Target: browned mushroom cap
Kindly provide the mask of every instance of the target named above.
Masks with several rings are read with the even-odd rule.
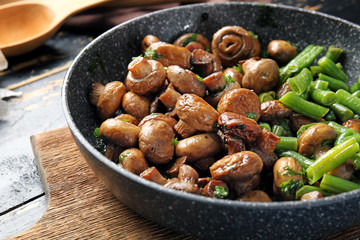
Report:
[[[174,154],[174,145],[171,143],[175,136],[172,127],[163,121],[153,120],[144,123],[141,128],[139,135],[139,148],[144,154],[147,160],[155,164],[164,164],[169,162],[172,158]]]
[[[318,199],[323,198],[323,195],[318,191],[314,191],[306,193],[300,198],[300,201],[305,201],[314,200]]]
[[[268,101],[261,103],[261,115],[260,119],[263,121],[270,121],[282,118],[287,118],[291,116],[293,112],[292,111],[292,110],[283,104],[278,100],[270,100],[272,101]]]
[[[106,141],[122,147],[130,148],[133,147],[137,144],[140,131],[139,127],[128,122],[112,118],[104,121],[101,125],[99,130],[100,136],[106,140]]]
[[[282,84],[280,86],[277,90],[275,96],[276,94],[276,98],[278,98],[278,99],[285,95],[287,93],[291,91],[292,91],[292,90],[288,81],[287,81]]]
[[[135,148],[131,148],[122,152],[119,156],[119,165],[121,166],[128,171],[129,171],[135,174],[139,175],[148,168],[148,165],[144,155],[139,149]]]
[[[355,131],[360,133],[360,119],[352,119],[348,120],[344,122],[343,123],[342,125]]]
[[[273,167],[274,183],[273,188],[274,186],[274,193],[279,199],[286,200],[294,200],[296,196],[290,195],[288,195],[282,192],[279,186],[280,184],[289,180],[295,180],[303,182],[302,172],[302,168],[296,160],[291,157],[283,157],[279,159],[278,159]],[[295,174],[293,173],[297,172],[300,174]]]
[[[97,105],[97,113],[99,117],[103,120],[107,119],[114,116],[116,112],[119,108],[121,103],[121,101],[126,91],[126,89],[123,83],[118,81],[114,81],[105,85],[105,87],[102,92],[98,100]]]
[[[150,100],[146,97],[135,94],[131,90],[124,95],[122,102],[122,108],[126,113],[131,115],[135,117],[138,121],[142,119],[149,114],[150,102]]]
[[[168,180],[162,176],[160,172],[154,166],[147,169],[140,174],[141,177],[150,181],[157,183],[161,185],[166,185],[164,184],[168,183]]]
[[[197,49],[191,52],[191,58],[190,62],[194,69],[194,72],[198,73],[201,77],[205,77],[209,75],[214,72],[218,72],[223,70],[220,59],[216,56],[204,50],[200,49]]]
[[[317,124],[311,126],[302,133],[299,139],[298,146],[298,152],[303,155],[307,157],[310,157],[315,154],[317,148],[327,143],[335,141],[335,140],[337,136],[337,132],[330,126],[326,124],[321,123],[317,123]]]
[[[227,155],[213,164],[210,168],[210,172],[213,179],[221,180],[228,184],[231,189],[238,195],[251,190],[257,186],[260,182],[260,173],[263,167],[263,163],[260,157],[256,153],[249,151],[242,151],[231,155]]]
[[[105,156],[110,160],[115,163],[118,163],[119,159],[119,156],[123,149],[123,148],[118,147],[111,143],[107,143],[106,145]]]
[[[227,26],[220,29],[213,35],[213,39],[211,45],[211,49],[213,54],[219,57],[223,66],[231,67],[237,64],[239,60],[246,59],[260,55],[260,45],[258,40],[253,38],[250,33],[246,30],[240,27],[236,26]]]
[[[220,152],[222,148],[222,144],[220,139],[217,134],[209,133],[203,133],[205,134],[200,134],[184,139],[180,140],[176,145],[175,153],[179,157],[184,156],[188,156],[187,162],[193,162],[199,159],[208,158],[206,157],[211,157]]]
[[[176,190],[190,193],[197,194],[201,194],[201,192],[198,186],[195,184],[187,182],[181,181],[177,178],[173,178],[169,180],[167,184],[163,185],[166,187]]]
[[[215,92],[208,95],[204,98],[209,104],[215,108],[216,108],[219,102],[223,95],[224,95],[228,92],[234,89],[237,89],[241,88],[240,84],[236,82],[231,82],[227,84],[223,90],[215,93]]]
[[[303,124],[304,125],[305,125],[316,122],[314,120],[306,117],[300,114],[294,113],[289,118],[289,127],[290,127],[292,131],[297,132]]]
[[[154,43],[162,41],[160,39],[153,35],[146,35],[142,41],[141,44],[141,51],[144,52],[150,45]]]
[[[202,195],[207,197],[220,198],[226,198],[229,194],[229,189],[226,183],[220,180],[210,180],[202,190]],[[220,188],[226,191],[219,192],[218,190],[216,193],[217,188]]]
[[[148,60],[142,57],[137,57],[129,64],[128,69],[129,71],[125,81],[126,87],[131,91],[137,94],[142,95],[147,95],[151,94],[156,93],[162,88],[164,81],[166,77],[166,73],[164,67],[160,62],[153,60]]]
[[[220,91],[224,89],[226,85],[226,81],[223,73],[221,72],[215,72],[217,73],[213,73],[203,79],[204,80],[203,82],[206,86],[211,92],[216,92]]]
[[[193,167],[199,171],[208,171],[211,166],[218,160],[213,157],[207,157],[205,158],[199,159],[192,163]]]
[[[231,79],[232,79],[236,82],[241,85],[242,80],[243,76],[243,74],[238,70],[234,68],[228,68],[226,69],[225,69],[223,73],[224,73],[225,77],[231,77]]]
[[[261,112],[261,103],[256,93],[248,89],[242,88],[238,88],[240,89],[235,89],[227,92],[223,95],[218,104],[217,108],[219,113],[221,114],[225,112],[232,112],[254,119],[256,122],[260,118]]]
[[[183,47],[179,47],[172,44],[161,42],[158,42],[151,44],[148,50],[155,51],[156,54],[153,54],[149,56],[148,57],[154,60],[156,60],[160,62],[163,66],[167,67],[172,65],[176,65],[186,69],[188,69],[191,67],[190,60],[191,56],[191,52],[187,49]],[[145,55],[149,55],[150,54],[145,54]]]
[[[186,138],[191,136],[196,133],[197,130],[189,125],[180,119],[174,127],[174,129],[182,138]]]
[[[252,191],[244,193],[235,200],[240,201],[257,202],[272,202],[271,198],[263,191],[259,190],[252,190]]]
[[[174,128],[177,123],[177,121],[173,118],[161,113],[154,113],[152,114],[151,114],[142,119],[138,126],[141,128],[146,122],[154,120],[164,121],[166,123],[174,129]]]
[[[295,47],[290,44],[289,42],[282,40],[272,40],[268,45],[267,49],[269,53],[270,57],[280,64],[283,65],[287,64],[287,63],[295,57],[296,57],[298,53]]]
[[[195,184],[197,184],[198,178],[199,178],[199,174],[197,173],[195,169],[188,165],[184,164],[180,166],[179,170],[178,177],[180,181],[187,182]]]
[[[246,61],[243,66],[247,64],[248,61],[250,61],[251,65],[243,68],[245,74],[244,75],[241,83],[242,87],[254,90],[258,94],[268,91],[275,87],[278,82],[279,78],[279,69],[277,64],[274,60],[270,59],[261,59],[261,60],[254,62],[251,60]]]
[[[188,157],[187,156],[183,156],[178,158],[173,161],[169,162],[168,165],[171,166],[167,168],[167,172],[170,176],[171,177],[177,177],[179,173],[179,168],[183,165],[187,163],[188,159]]]
[[[191,46],[191,43],[200,43],[196,46],[199,46],[195,49],[204,49],[202,50],[210,49],[210,43],[208,39],[202,35],[198,33],[188,33],[184,34],[175,40],[173,44],[177,46],[184,47],[185,47],[191,51],[192,49],[193,51],[193,46]],[[188,46],[190,45],[191,47]]]
[[[117,119],[129,122],[135,125],[138,125],[139,123],[139,121],[133,116],[129,114],[121,114],[115,117],[115,119]]]
[[[167,87],[165,91],[161,93],[161,94],[158,98],[168,109],[173,110],[178,99],[181,95],[181,94],[174,89],[174,87],[173,83],[170,83]]]
[[[348,180],[350,180],[354,171],[354,165],[350,159],[348,160],[342,164],[328,172],[328,174],[341,178]]]
[[[196,95],[192,94],[183,94],[178,100],[175,107],[175,110],[179,118],[186,123],[197,130],[202,131],[208,132],[213,131],[214,125],[217,121],[219,114],[216,110],[200,97]]]
[[[178,66],[169,66],[167,70],[167,77],[170,82],[173,83],[174,87],[180,92],[184,94],[185,93],[190,93],[195,94],[201,97],[204,97],[206,92],[206,88],[205,84],[198,79],[194,73],[189,70],[182,68]]]

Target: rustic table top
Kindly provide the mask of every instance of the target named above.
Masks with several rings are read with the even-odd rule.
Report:
[[[61,108],[61,86],[67,69],[77,54],[90,42],[96,37],[96,33],[77,33],[62,27],[57,34],[44,45],[31,53],[18,57],[8,59],[9,63],[9,69],[0,73],[0,88],[7,88],[22,93],[21,97],[5,99],[9,106],[8,112],[5,118],[0,119],[1,140],[0,145],[1,152],[0,159],[0,239],[6,238],[22,232],[31,226],[40,219],[46,210],[47,201],[35,161],[30,141],[30,136],[39,133],[59,128],[67,125]],[[327,13],[346,19],[360,25],[360,1],[354,0],[337,1],[333,0],[309,0],[285,1],[271,1],[278,3],[302,7]]]

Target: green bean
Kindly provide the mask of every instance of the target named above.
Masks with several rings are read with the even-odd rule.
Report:
[[[344,82],[346,82],[348,79],[347,75],[340,69],[336,66],[336,65],[330,58],[326,57],[322,57],[322,58],[318,60],[318,65],[321,66],[321,67],[325,73],[331,77],[338,79]]]
[[[354,168],[356,171],[360,169],[360,154],[359,152],[355,154],[351,157],[351,160],[354,166]]]
[[[323,197],[328,196],[334,195],[332,193],[326,190],[319,187],[307,185],[305,185],[299,189],[296,193],[295,198],[298,200],[300,200],[303,195],[310,192],[317,191],[321,193]]]
[[[354,117],[354,113],[350,109],[343,105],[339,103],[335,103],[330,106],[330,109],[334,111],[337,117],[343,122],[347,120],[352,119]]]
[[[360,74],[356,82],[355,83],[351,85],[350,92],[353,93],[358,90],[360,90]]]
[[[335,121],[336,119],[336,115],[335,113],[331,108],[330,111],[326,114],[324,118],[326,119],[324,120],[331,121]]]
[[[358,114],[360,114],[360,98],[355,97],[350,94],[350,93],[345,91],[341,89],[340,89],[336,91],[336,95],[338,99],[338,103],[339,103],[349,108],[354,112]]]
[[[313,184],[317,181],[327,172],[335,168],[343,163],[355,154],[359,150],[359,146],[354,137],[332,148],[318,158],[312,165],[308,167],[306,171],[308,180],[310,184]]]
[[[349,89],[348,85],[340,80],[330,77],[324,74],[320,73],[318,77],[318,80],[322,80],[328,82],[328,86],[331,90],[335,91],[339,89],[343,89],[347,91],[349,90]]]
[[[315,162],[314,161],[310,159],[307,158],[299,153],[295,151],[293,151],[289,150],[291,151],[286,151],[281,153],[280,156],[283,157],[291,157],[297,161],[301,167],[305,170],[311,165]]]
[[[339,63],[334,64],[341,70],[343,70],[343,65],[342,67],[341,63],[337,62]]]
[[[323,71],[321,67],[320,66],[316,66],[314,65],[309,67],[313,77],[317,76],[319,73],[323,73]]]
[[[282,126],[278,125],[273,125],[272,130],[273,133],[278,136],[282,136],[284,131],[284,128]]]
[[[338,135],[334,143],[334,146],[338,145],[343,142],[345,141],[346,137],[350,136],[354,136],[353,131],[352,133],[351,129],[349,129],[345,131]]]
[[[360,134],[360,133],[357,132],[349,128],[343,126],[333,121],[331,121],[327,124],[332,127],[333,127],[333,128],[337,133],[339,135],[346,131],[348,131],[350,129],[352,131],[353,135],[355,135]]]
[[[288,79],[289,84],[292,90],[293,91],[298,95],[300,95],[305,92],[308,88],[313,79],[311,73],[309,69],[305,68],[303,68],[298,74],[293,77]]]
[[[322,188],[328,191],[332,192],[336,194],[352,191],[358,189],[360,189],[360,184],[355,183],[344,179],[342,178],[336,177],[325,173],[320,184],[320,188]]]
[[[360,134],[355,134],[353,135],[345,136],[343,139],[343,141],[346,141],[353,137],[353,139],[354,137],[356,141],[360,146]]]
[[[270,92],[266,92],[262,93],[258,96],[261,103],[272,100],[276,99],[275,98],[275,92],[273,91],[268,91]]]
[[[325,49],[321,46],[317,46],[309,45],[302,51],[284,67],[280,69],[280,79],[279,84],[283,83],[290,77],[294,74],[299,72],[304,68],[309,67],[320,53]]]
[[[278,150],[283,150],[287,151],[288,150],[296,151],[297,149],[298,139],[295,137],[288,137],[280,136],[280,140],[275,149]]]
[[[321,118],[325,116],[329,110],[329,109],[303,99],[291,91],[287,93],[279,99],[279,101],[290,108],[294,111],[317,121]]]
[[[337,98],[334,92],[328,90],[314,89],[310,91],[310,95],[313,100],[317,103],[326,106],[330,106],[336,102],[337,100]]]
[[[344,51],[340,48],[337,48],[332,45],[330,45],[325,55],[327,57],[333,61],[333,62],[337,62],[343,52]]]
[[[354,92],[353,91],[352,96],[359,98],[360,98],[360,90],[358,90]]]
[[[264,122],[260,122],[259,125],[261,129],[265,128],[270,131],[271,131],[271,127],[268,123]]]
[[[327,90],[328,88],[329,83],[326,81],[318,79],[319,80],[313,81],[312,81],[310,85],[310,89],[314,89]]]

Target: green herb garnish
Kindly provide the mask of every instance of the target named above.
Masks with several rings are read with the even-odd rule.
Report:
[[[178,143],[179,142],[177,138],[176,137],[172,139],[171,144],[174,146],[176,146]]]
[[[145,58],[150,59],[156,60],[156,59],[164,57],[162,56],[157,54],[155,50],[150,48],[148,48],[147,50],[146,48],[145,55],[144,53]]]
[[[197,35],[196,33],[192,33],[190,37],[185,40],[184,41],[182,45],[183,45],[183,47],[187,46],[188,44],[192,42],[196,42],[197,40]]]
[[[257,118],[257,114],[254,112],[246,112],[246,116],[251,119],[255,120]]]
[[[122,154],[119,156],[119,164],[121,164],[125,157],[126,158],[130,153],[131,152],[126,152]]]
[[[99,128],[95,128],[94,132],[93,133],[93,134],[96,139],[96,143],[95,147],[98,151],[104,155],[105,155],[106,149],[106,145],[104,141],[100,136]]]
[[[224,187],[217,185],[213,185],[212,187],[214,191],[214,197],[217,198],[221,198],[221,199],[225,198],[229,195],[229,191]]]
[[[301,181],[292,179],[289,180],[284,182],[283,182],[278,185],[280,187],[282,192],[288,195],[295,195],[298,190],[304,185]]]

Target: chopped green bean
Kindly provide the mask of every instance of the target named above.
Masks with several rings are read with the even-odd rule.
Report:
[[[351,129],[349,129],[345,131],[338,135],[334,143],[335,146],[345,141],[346,137],[350,136],[354,136],[353,131],[352,133]]]
[[[264,122],[260,122],[259,125],[261,129],[265,128],[270,131],[271,131],[271,127],[268,123]]]
[[[334,111],[336,116],[342,121],[344,122],[345,121],[353,118],[354,117],[354,113],[350,109],[343,105],[339,103],[335,103],[330,106],[330,109]]]
[[[308,88],[313,79],[311,73],[309,69],[305,68],[303,68],[298,74],[293,77],[288,79],[289,84],[292,90],[293,91],[298,95],[300,95],[305,92]]]
[[[360,98],[360,90],[358,90],[354,92],[353,91],[352,96],[359,98]]]
[[[324,120],[331,121],[335,121],[337,119],[336,116],[335,112],[331,109],[330,110],[327,114],[326,114],[324,118],[326,119]]]
[[[320,184],[320,188],[327,190],[336,194],[347,192],[358,189],[360,189],[360,184],[355,183],[344,179],[342,178],[336,177],[325,173]]]
[[[289,150],[289,151],[282,152],[280,155],[282,157],[291,157],[297,161],[301,167],[305,170],[311,165],[315,162],[314,161],[310,159],[307,158],[299,153],[298,152]]]
[[[298,200],[300,200],[303,195],[310,192],[317,191],[321,193],[323,197],[328,196],[334,195],[332,193],[326,190],[319,187],[307,185],[305,185],[299,189],[296,193],[296,197],[294,197]]]
[[[325,55],[327,57],[333,61],[333,62],[337,62],[343,52],[344,51],[340,48],[337,48],[332,45],[330,45]]]
[[[279,101],[294,111],[317,121],[321,118],[325,116],[329,110],[329,109],[303,99],[292,92],[288,92],[283,96],[279,99]]]
[[[284,131],[284,128],[282,126],[278,125],[273,125],[272,130],[273,133],[278,136],[282,136]]]
[[[314,89],[310,91],[310,95],[313,100],[317,103],[326,106],[330,106],[336,102],[337,100],[337,98],[334,92],[328,90]]]
[[[357,80],[354,84],[351,85],[350,92],[353,93],[356,91],[360,90],[360,74]]]
[[[330,126],[334,128],[334,129],[337,133],[339,135],[344,132],[349,130],[349,128],[343,126],[333,121],[331,121],[327,124]],[[355,135],[360,134],[360,133],[357,132],[351,129],[350,130],[352,131],[353,135]]]
[[[336,91],[336,95],[338,99],[338,103],[339,103],[349,108],[354,112],[358,114],[360,114],[360,98],[355,97],[350,94],[350,93],[345,91],[345,90],[340,89]]]
[[[360,154],[359,152],[355,154],[351,157],[351,160],[354,166],[354,168],[356,171],[360,169]]]
[[[313,77],[315,77],[319,74],[324,72],[323,71],[321,67],[319,66],[314,66],[316,65],[312,66],[309,67]]]
[[[280,150],[285,150],[285,151],[289,150],[296,151],[297,149],[298,139],[295,137],[285,137],[281,136],[280,138],[280,142],[277,145],[275,149]]]
[[[320,59],[319,58],[318,64],[328,76],[338,79],[344,82],[346,82],[348,79],[347,75],[340,69],[339,69],[333,61],[329,58],[325,56]]]
[[[343,89],[347,91],[349,90],[349,89],[348,85],[340,80],[334,78],[321,73],[320,73],[318,77],[318,80],[322,80],[328,82],[328,86],[331,90],[335,91],[339,89]]]
[[[310,86],[312,90],[313,89],[327,90],[328,88],[329,83],[326,81],[318,79],[318,80],[311,82]]]
[[[354,137],[332,148],[317,159],[312,165],[308,167],[306,171],[308,180],[310,184],[313,184],[317,181],[327,172],[335,168],[343,163],[355,154],[359,150],[359,146]]]

